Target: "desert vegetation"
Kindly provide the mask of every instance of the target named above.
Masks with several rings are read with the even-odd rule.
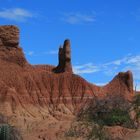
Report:
[[[103,140],[112,140],[111,136],[107,132],[103,126],[95,124],[96,123],[90,122],[91,123],[84,121],[78,121],[73,122],[69,130],[65,133],[65,137],[70,137],[81,138],[85,140],[96,140],[94,139]]]
[[[19,131],[16,127],[12,126],[9,124],[8,123],[8,118],[1,114],[0,115],[0,140],[22,140],[22,137]]]
[[[105,98],[101,99],[97,99],[99,98],[94,99],[83,109],[81,111],[78,115],[79,120],[80,119],[83,119],[89,122],[93,122],[99,125],[115,126],[117,125],[129,128],[135,128],[134,120],[132,120],[129,114],[130,111],[133,104],[126,99],[122,96],[115,94],[111,94],[113,95],[107,95]]]
[[[139,122],[140,114],[140,94],[137,94],[134,98],[133,103],[132,101],[132,106],[135,113],[135,120],[137,123],[137,124],[139,128],[140,120]]]
[[[139,128],[139,120],[138,122],[140,115],[140,95],[136,95],[133,100],[130,101],[122,96],[115,94],[106,94],[108,95],[104,98],[95,98],[85,106],[80,111],[77,116],[77,119],[66,133],[67,138],[68,137],[83,137],[88,140],[92,140],[96,139],[101,140],[118,140],[122,138],[113,138],[107,130],[106,128],[108,127],[112,127],[119,126],[123,128],[134,130],[138,130],[136,129]],[[133,112],[133,116],[132,118],[131,112]]]

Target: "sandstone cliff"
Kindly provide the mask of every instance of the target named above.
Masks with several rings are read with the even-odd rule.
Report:
[[[42,135],[42,128],[44,131],[44,126],[49,128],[45,129],[45,133],[48,132],[46,136],[52,138],[56,137],[54,128],[49,125],[56,125],[57,123],[58,130],[62,128],[63,131],[64,126],[70,125],[69,122],[58,122],[63,119],[69,121],[72,117],[76,113],[83,107],[92,99],[96,97],[102,97],[107,94],[112,94],[123,95],[129,97],[133,96],[133,77],[131,72],[129,71],[125,73],[119,73],[110,83],[105,86],[101,87],[95,85],[87,82],[86,80],[72,72],[71,58],[71,54],[70,41],[65,39],[63,47],[60,47],[58,56],[59,62],[58,66],[42,65],[32,65],[28,63],[26,59],[22,50],[19,45],[19,29],[15,26],[0,26],[0,113],[10,117],[10,123],[19,127],[25,132],[31,130],[32,135],[27,135],[26,140],[38,138],[38,134]],[[39,130],[35,130],[39,127]]]
[[[121,73],[117,76],[107,85],[103,87],[99,87],[95,85],[89,83],[85,80],[79,76],[72,73],[70,41],[69,40],[65,40],[63,47],[59,49],[59,63],[57,67],[53,66],[45,65],[31,65],[27,62],[23,52],[19,45],[19,29],[14,26],[0,26],[0,65],[1,63],[0,70],[0,101],[1,105],[0,110],[4,112],[10,114],[15,111],[18,106],[25,107],[23,106],[29,104],[37,106],[46,106],[50,105],[51,106],[56,107],[60,104],[68,108],[69,111],[72,112],[76,111],[80,106],[86,103],[86,101],[93,97],[96,93],[97,96],[104,93],[114,93],[129,94],[133,94],[133,79],[131,71],[126,73]],[[3,104],[8,103],[5,105]]]
[[[1,26],[0,29],[0,58],[1,60],[5,60],[5,62],[10,62],[15,63],[22,66],[26,64],[27,62],[22,51],[22,48],[19,47],[19,29],[17,27],[13,26]]]

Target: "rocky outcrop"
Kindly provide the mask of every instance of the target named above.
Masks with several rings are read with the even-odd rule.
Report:
[[[58,66],[54,69],[54,72],[57,73],[67,72],[72,73],[71,57],[71,51],[70,44],[70,40],[65,40],[64,43],[63,47],[61,47],[59,48],[59,52],[58,56],[59,58],[59,62]]]
[[[65,39],[63,47],[60,47],[59,52],[59,62],[58,66],[44,65],[31,65],[27,62],[23,52],[19,45],[19,29],[14,26],[0,26],[0,113],[10,117],[10,123],[18,126],[22,129],[28,134],[30,130],[34,133],[31,136],[27,135],[26,139],[35,139],[34,135],[39,138],[42,134],[42,130],[44,129],[44,132],[47,132],[47,136],[51,136],[50,132],[57,136],[57,133],[53,133],[56,127],[59,131],[65,125],[66,125],[68,120],[72,119],[74,116],[80,109],[85,107],[93,98],[98,99],[95,97],[104,97],[101,95],[112,94],[116,94],[117,96],[124,95],[128,96],[133,95],[133,77],[131,72],[129,71],[125,73],[120,73],[107,85],[102,87],[91,84],[81,77],[77,75],[72,72],[71,58],[71,54],[70,41]],[[57,128],[54,122],[61,123],[59,122],[65,118],[66,122],[64,122]],[[67,131],[62,129],[64,133]],[[48,128],[47,130],[43,128]],[[40,133],[39,137],[37,135]],[[52,137],[49,138],[52,139]]]
[[[30,65],[26,60],[23,53],[21,48],[19,46],[19,29],[14,26],[0,26],[0,42],[1,40],[0,49],[0,89],[1,87],[0,94],[0,103],[2,103],[0,110],[11,110],[10,112],[16,110],[17,106],[21,106],[23,109],[23,106],[28,104],[42,107],[47,106],[57,108],[57,106],[61,105],[68,109],[71,112],[75,112],[89,100],[94,97],[94,95],[121,93],[124,94],[133,94],[133,79],[132,74],[130,71],[126,73],[121,73],[113,79],[110,83],[103,87],[100,87],[89,83],[85,80],[79,76],[72,73],[70,41],[65,39],[63,47],[59,48],[59,63],[57,67],[48,65]],[[10,104],[7,109],[7,104],[6,106],[3,104],[8,102]]]
[[[17,63],[19,65],[23,66],[27,64],[27,62],[25,58],[22,50],[19,46],[19,30],[16,26],[8,25],[10,26],[6,25],[8,26],[0,26],[0,59],[7,61],[5,62]]]
[[[111,82],[102,88],[102,93],[105,94],[105,93],[108,94],[106,93],[113,94],[117,94],[124,95],[133,94],[133,76],[131,71],[126,71],[128,72],[121,72],[117,75],[115,77]]]
[[[15,26],[11,26],[13,25],[9,26],[1,26],[0,29],[0,47],[18,47],[19,43],[19,29]]]
[[[131,93],[133,93],[133,76],[131,71],[127,71],[126,73],[122,72],[121,71],[118,75],[118,79],[123,82],[126,86],[128,91]]]

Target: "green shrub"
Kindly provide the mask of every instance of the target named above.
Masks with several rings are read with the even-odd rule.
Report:
[[[10,129],[11,129],[9,125],[8,124],[4,124],[0,126],[0,140],[10,140]]]
[[[136,113],[136,118],[137,120],[140,116],[140,110],[137,110]]]
[[[16,128],[11,126],[8,124],[0,124],[0,140],[22,140],[22,138],[19,132]]]
[[[134,99],[133,102],[133,104],[136,108],[140,106],[140,94],[137,94]]]
[[[133,127],[133,122],[130,117],[128,112],[124,110],[117,108],[115,109],[113,109],[108,112],[95,112],[97,113],[90,115],[92,114],[88,114],[87,118],[86,116],[87,120],[87,121],[92,122],[94,122],[100,125],[102,125],[113,126],[118,125],[130,128],[131,127]]]
[[[116,125],[123,126],[129,128],[135,128],[134,122],[135,121],[131,119],[129,113],[130,110],[132,105],[125,97],[115,94],[113,95],[108,95],[103,99],[93,99],[86,107],[81,110],[77,117],[80,120],[84,120],[89,122],[93,122],[99,125],[115,126]]]
[[[133,106],[136,113],[136,119],[137,121],[140,117],[140,94],[137,94],[134,98],[133,102],[132,103]]]

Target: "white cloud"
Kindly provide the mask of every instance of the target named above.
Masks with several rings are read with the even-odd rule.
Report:
[[[101,72],[108,76],[112,76],[116,74],[121,71],[125,71],[130,70],[132,71],[134,75],[134,79],[136,80],[140,80],[140,55],[129,55],[125,57],[120,59],[109,62],[102,64],[99,65],[90,63],[85,64],[81,65],[78,65],[74,66],[74,73],[79,74],[89,74],[97,72]]]
[[[126,57],[116,60],[102,64],[99,65],[90,63],[85,64],[81,65],[77,65],[73,67],[74,69],[74,73],[77,74],[89,74],[96,73],[98,72],[103,74],[107,76],[113,76],[117,74],[118,72],[122,71],[126,71],[131,70],[133,74],[134,78],[134,86],[137,85],[136,87],[137,91],[140,91],[140,55],[127,55]],[[102,86],[106,84],[104,83],[97,83],[97,85],[101,85]]]
[[[95,14],[91,13],[93,14],[89,14],[77,13],[65,13],[61,16],[64,16],[60,19],[63,21],[70,24],[86,24],[95,22],[96,19]]]
[[[104,86],[108,83],[96,83],[96,85],[100,86]]]
[[[73,66],[73,70],[75,74],[88,74],[92,73],[97,72],[99,71],[99,67],[96,66],[91,63],[89,63],[81,65]]]
[[[113,61],[106,64],[104,65],[107,65],[108,73],[110,70],[110,74],[112,71],[112,75],[117,71],[123,71],[130,70],[132,71],[134,75],[134,79],[136,80],[140,80],[140,55],[131,55],[124,57],[124,58]]]
[[[127,61],[126,61],[123,69],[125,70],[129,69],[133,72],[134,76],[135,81],[136,80],[140,80],[140,55],[134,55],[136,56],[132,56],[128,57]]]
[[[112,61],[105,64],[103,64],[107,66],[110,65],[115,65],[119,66],[126,63],[130,63],[128,62],[131,61],[132,57],[136,57],[134,56],[128,55],[124,57],[123,58]]]
[[[130,64],[140,64],[140,55],[136,55],[138,56],[132,56],[128,58],[127,63]]]
[[[3,18],[16,21],[24,21],[28,18],[32,18],[33,16],[33,14],[27,10],[26,9],[18,8],[15,8],[11,9],[5,9],[0,11],[0,18]]]

